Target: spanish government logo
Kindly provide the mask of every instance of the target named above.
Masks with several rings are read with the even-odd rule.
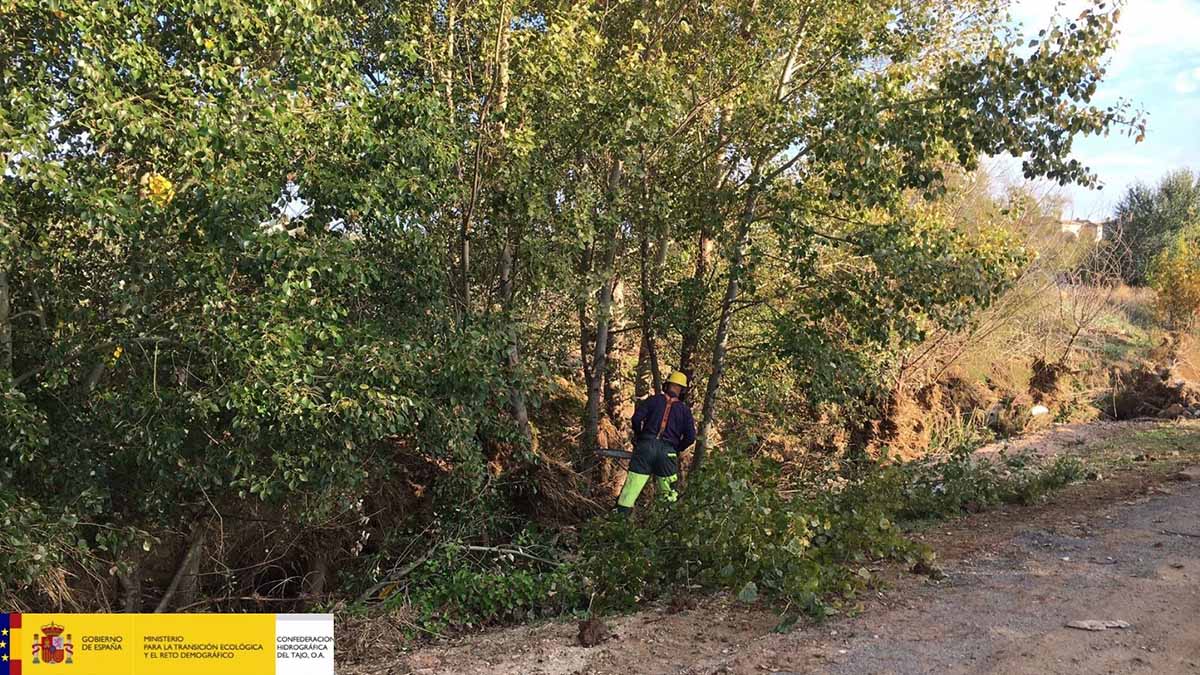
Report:
[[[15,632],[21,628],[20,614],[0,613],[0,675],[21,675],[21,663],[19,655],[23,648],[23,639],[20,643],[14,644],[14,642],[19,636]]]
[[[32,654],[32,663],[36,664],[40,662],[48,664],[73,663],[73,646],[70,633],[63,636],[65,628],[52,622],[41,627],[41,638],[36,631],[33,635]]]

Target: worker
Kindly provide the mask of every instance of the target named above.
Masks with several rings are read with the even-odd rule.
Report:
[[[675,371],[667,378],[660,393],[638,402],[632,420],[635,447],[626,480],[617,501],[617,512],[629,513],[652,473],[656,477],[659,496],[669,502],[675,502],[678,497],[674,485],[677,480],[678,455],[695,441],[696,431],[693,414],[682,398],[689,381],[683,372]]]

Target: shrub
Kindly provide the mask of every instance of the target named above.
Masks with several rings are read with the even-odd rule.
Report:
[[[1178,236],[1155,258],[1150,271],[1150,283],[1157,292],[1157,307],[1168,327],[1174,329],[1186,329],[1193,324],[1200,309],[1200,247],[1195,237]]]
[[[82,547],[78,545],[72,531],[78,520],[71,512],[64,511],[56,513],[46,512],[36,503],[18,496],[5,488],[0,490],[0,599],[7,601],[16,593],[45,579],[51,570],[62,565]]]
[[[1076,457],[1062,456],[1043,466],[1028,454],[1008,455],[1002,454],[996,459],[976,459],[965,447],[947,457],[928,458],[896,467],[885,474],[879,481],[885,491],[899,492],[897,518],[910,521],[951,516],[967,511],[978,511],[1009,503],[1030,504],[1051,491],[1081,478],[1084,474],[1083,463]]]
[[[578,605],[580,597],[577,586],[568,569],[554,568],[547,570],[511,554],[499,553],[494,559],[481,563],[462,543],[443,547],[441,555],[426,562],[416,574],[414,581],[420,589],[404,599],[417,611],[417,621],[426,630],[439,632],[448,628],[466,628],[527,620],[560,613]]]
[[[566,547],[534,530],[523,531],[507,546],[473,548],[460,539],[444,543],[406,578],[402,589],[392,592],[385,607],[408,607],[420,632],[503,623],[573,612],[628,611],[649,600],[680,591],[731,589],[748,601],[761,595],[819,618],[875,582],[870,565],[886,559],[914,562],[930,553],[906,537],[902,525],[1012,503],[1031,504],[1050,491],[1083,477],[1083,463],[1075,457],[1061,457],[1042,465],[1029,455],[1002,456],[994,460],[978,460],[965,444],[947,457],[867,468],[853,480],[829,474],[811,480],[799,490],[780,491],[778,465],[734,451],[716,453],[698,475],[691,477],[685,498],[675,504],[655,503],[632,520],[613,513],[583,525],[577,544]]]
[[[845,487],[836,492],[824,492],[812,485],[804,497],[786,498],[776,483],[777,469],[770,461],[748,459],[739,452],[719,453],[689,485],[686,498],[674,506],[656,504],[648,514],[649,527],[631,527],[621,520],[607,519],[586,531],[581,565],[585,586],[602,609],[628,609],[640,600],[653,597],[674,586],[739,589],[750,587],[818,614],[824,611],[821,599],[831,594],[853,595],[871,579],[862,564],[869,560],[910,555],[914,550],[891,521],[889,508],[866,483]]]

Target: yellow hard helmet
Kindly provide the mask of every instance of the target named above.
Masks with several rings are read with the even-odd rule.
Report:
[[[665,382],[669,383],[673,383],[685,388],[688,387],[688,378],[682,371],[673,371]]]

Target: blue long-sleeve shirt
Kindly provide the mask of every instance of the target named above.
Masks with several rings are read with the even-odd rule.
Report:
[[[693,415],[689,407],[681,400],[676,400],[671,407],[666,427],[661,436],[661,440],[676,448],[677,452],[681,452],[694,443],[696,436],[696,429]],[[660,393],[637,402],[631,422],[633,430],[638,439],[658,437],[659,428],[663,418],[663,414],[667,407],[667,399],[666,394]]]

